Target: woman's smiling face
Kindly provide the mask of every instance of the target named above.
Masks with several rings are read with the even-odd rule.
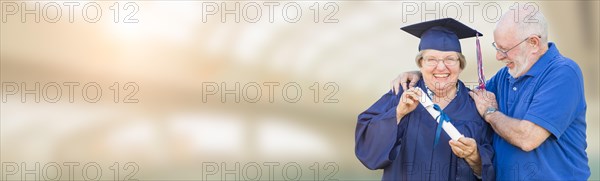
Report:
[[[462,71],[461,64],[464,62],[460,61],[459,53],[452,51],[441,51],[428,49],[422,52],[422,57],[420,61],[420,72],[422,73],[424,81],[429,88],[433,91],[437,93],[441,93],[445,92],[457,84],[459,75]]]

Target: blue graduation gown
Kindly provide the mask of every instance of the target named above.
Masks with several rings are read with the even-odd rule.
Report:
[[[390,91],[369,108],[358,116],[355,134],[355,153],[358,159],[368,168],[372,170],[379,169],[384,169],[382,180],[478,180],[470,167],[464,159],[458,157],[452,153],[449,143],[450,138],[444,131],[440,136],[438,144],[434,147],[435,132],[438,124],[420,103],[414,111],[413,111],[402,118],[399,125],[396,120],[396,110],[402,91],[396,95]],[[494,154],[492,143],[492,128],[479,116],[474,102],[468,94],[470,90],[459,80],[457,96],[444,108],[444,112],[450,117],[454,126],[465,136],[476,140],[482,163],[482,180],[495,180],[495,174],[492,162]],[[416,84],[423,90],[427,90],[422,79]]]

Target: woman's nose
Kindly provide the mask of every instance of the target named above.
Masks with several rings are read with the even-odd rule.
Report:
[[[445,61],[437,61],[436,69],[441,70],[445,70],[447,68],[444,62]]]

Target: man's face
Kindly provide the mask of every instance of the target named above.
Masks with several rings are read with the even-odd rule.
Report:
[[[528,39],[518,39],[514,36],[516,33],[513,28],[499,28],[494,31],[494,38],[496,45],[496,47],[502,51],[509,51],[505,54],[499,51],[496,52],[496,59],[505,63],[509,70],[509,74],[514,78],[518,78],[528,71],[532,67],[532,62],[529,58],[527,49]]]

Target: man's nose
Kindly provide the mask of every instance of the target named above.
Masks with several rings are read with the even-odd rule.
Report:
[[[501,60],[507,57],[501,52],[499,51],[496,51],[496,59],[500,61]]]

